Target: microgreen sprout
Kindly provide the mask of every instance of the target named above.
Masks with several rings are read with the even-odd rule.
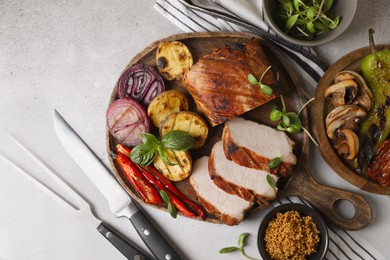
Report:
[[[269,66],[261,75],[259,81],[256,78],[253,74],[248,74],[247,79],[248,77],[248,82],[252,85],[259,85],[261,91],[266,95],[270,95],[274,92],[273,91],[271,87],[267,85],[262,83],[263,78],[267,72],[271,69],[271,66]]]
[[[168,211],[173,218],[176,218],[177,216],[177,210],[174,205],[171,204],[170,198],[168,194],[163,190],[160,190],[160,195],[164,202],[167,203],[167,207]]]
[[[271,121],[275,122],[279,121],[279,123],[276,127],[277,129],[282,131],[286,131],[290,133],[296,133],[302,130],[306,133],[316,146],[320,146],[319,145],[314,139],[308,130],[302,126],[302,123],[299,117],[299,115],[308,104],[314,100],[314,98],[311,99],[304,104],[299,111],[298,114],[294,112],[287,112],[285,103],[283,97],[284,96],[280,96],[282,104],[282,108],[281,110],[275,106],[271,111],[269,117]]]
[[[219,253],[223,254],[232,252],[236,251],[240,251],[243,256],[250,260],[258,260],[255,258],[253,258],[247,255],[246,254],[243,247],[244,247],[246,238],[249,234],[247,233],[243,233],[239,236],[238,241],[238,246],[233,246],[227,247],[220,249]]]
[[[337,27],[340,21],[340,17],[333,14],[330,10],[333,4],[333,0],[279,0],[278,16],[281,17],[285,27],[286,33],[310,40],[317,36],[327,33],[328,31]]]

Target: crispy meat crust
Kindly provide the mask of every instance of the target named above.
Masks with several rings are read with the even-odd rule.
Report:
[[[268,96],[261,92],[259,86],[249,84],[247,77],[249,73],[253,74],[257,79],[266,70],[269,65],[268,59],[258,39],[252,39],[241,48],[235,49],[231,47],[222,48],[208,55],[203,56],[185,75],[183,79],[183,83],[187,91],[191,94],[197,105],[197,109],[205,115],[212,126],[218,125],[259,106],[279,96],[280,92],[277,81],[271,69],[268,71],[261,82],[268,85],[274,89],[274,93]]]

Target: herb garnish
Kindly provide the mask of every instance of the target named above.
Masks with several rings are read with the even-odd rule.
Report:
[[[177,211],[174,205],[171,204],[169,195],[163,190],[160,190],[160,194],[163,200],[167,205],[167,207],[168,211],[173,218],[176,218],[177,216]]]
[[[282,103],[282,110],[280,110],[275,106],[270,113],[269,117],[271,121],[275,122],[281,120],[281,122],[277,125],[277,129],[282,131],[286,131],[290,133],[294,133],[298,132],[302,129],[309,137],[316,146],[320,146],[319,145],[314,139],[308,130],[302,126],[302,123],[299,117],[299,115],[308,104],[314,100],[314,98],[311,99],[304,104],[301,108],[297,114],[294,112],[287,112],[283,96],[280,96]]]
[[[272,169],[278,167],[282,162],[282,156],[278,157],[276,157],[271,160],[268,165],[269,169]]]
[[[269,66],[262,74],[260,77],[260,78],[258,82],[256,78],[253,74],[248,74],[247,78],[249,83],[252,85],[259,85],[261,91],[266,95],[270,95],[274,92],[273,91],[271,87],[265,84],[262,84],[262,80],[265,75],[271,68],[271,66]]]
[[[268,183],[271,187],[272,188],[276,190],[277,190],[277,186],[275,181],[270,174],[267,174],[266,179]]]
[[[246,237],[250,234],[246,233],[242,233],[239,237],[238,242],[238,247],[233,246],[227,247],[220,249],[219,253],[223,254],[232,252],[236,251],[240,251],[242,255],[248,259],[252,260],[256,260],[256,258],[253,258],[249,256],[245,253],[243,248],[245,244],[245,241]]]
[[[329,11],[333,4],[333,0],[311,0],[307,1],[299,0],[279,0],[280,4],[278,15],[283,21],[287,33],[294,34],[299,37],[308,39],[310,40],[317,36],[327,33],[329,30],[334,29],[339,25],[340,18]]]
[[[142,143],[134,147],[130,154],[130,157],[133,162],[143,166],[149,165],[154,159],[158,152],[165,163],[171,166],[175,164],[169,161],[167,154],[167,149],[172,150],[180,151],[184,151],[190,149],[194,145],[195,141],[193,137],[189,134],[183,131],[178,130],[174,130],[169,132],[162,137],[160,142],[153,134],[145,133],[141,134]]]

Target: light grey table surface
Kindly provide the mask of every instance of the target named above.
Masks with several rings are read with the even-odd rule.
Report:
[[[88,199],[97,214],[141,248],[147,250],[128,220],[114,218],[109,211],[104,198],[63,149],[55,133],[52,122],[54,107],[65,117],[103,161],[108,164],[105,142],[105,113],[111,92],[120,73],[129,60],[147,45],[163,37],[182,32],[182,31],[153,9],[154,1],[108,0],[90,1],[55,0],[51,1],[22,1],[0,1],[0,151],[50,185],[56,186],[28,157],[17,148],[6,134],[11,134],[29,146],[77,190]],[[0,160],[0,259],[125,259],[122,255],[98,233],[87,218],[77,216],[59,205],[4,162]],[[224,246],[235,245],[239,234],[246,232],[250,233],[246,250],[249,255],[259,257],[256,245],[256,234],[259,223],[256,216],[251,216],[238,226],[232,227],[196,221],[181,217],[174,219],[164,212],[147,207],[143,207],[173,242],[185,259],[237,259],[239,254],[219,255],[218,250]],[[371,27],[376,29],[375,39],[377,43],[390,43],[390,1],[384,0],[367,1],[360,0],[356,16],[350,28],[341,36],[332,42],[314,49],[329,65],[349,52],[368,44],[367,31]],[[381,254],[390,259],[389,239],[390,211],[390,197],[361,192],[334,173],[323,160],[317,151],[313,149],[311,170],[321,183],[357,192],[365,196],[372,205],[374,217],[370,226],[355,232],[372,244]]]

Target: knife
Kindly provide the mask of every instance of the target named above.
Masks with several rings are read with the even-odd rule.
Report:
[[[70,196],[76,201],[78,205],[74,205],[55,191],[34,177],[28,172],[26,171],[6,157],[0,153],[0,158],[1,158],[15,168],[20,173],[58,203],[74,212],[85,215],[88,215],[92,224],[97,225],[97,230],[128,259],[149,260],[149,258],[134,245],[127,241],[115,230],[106,223],[102,221],[91,211],[91,207],[85,199],[56,174],[46,162],[36,156],[33,151],[17,140],[11,136],[9,137],[28,155],[32,158],[34,162],[40,166],[45,172],[50,177]]]
[[[124,217],[128,218],[148,248],[157,259],[167,259],[165,260],[181,259],[180,257],[170,245],[162,236],[138,207],[134,203],[131,198],[116,180],[107,168],[101,162],[87,145],[58,112],[54,109],[54,125],[58,137],[65,149],[89,178],[107,199],[111,212],[118,217]]]

